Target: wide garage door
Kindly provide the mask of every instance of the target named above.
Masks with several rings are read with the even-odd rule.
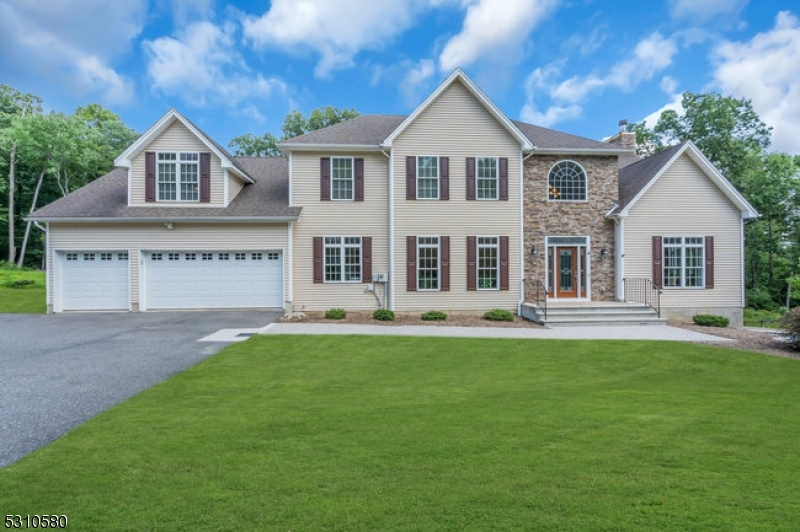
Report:
[[[146,310],[159,309],[265,308],[283,308],[283,264],[281,251],[150,251],[143,253],[144,295]]]
[[[56,310],[129,310],[129,278],[128,255],[126,251],[110,251],[63,251],[56,254],[56,268],[60,271],[56,272],[55,303]]]

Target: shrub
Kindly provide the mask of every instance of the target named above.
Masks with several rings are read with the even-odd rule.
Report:
[[[15,280],[4,282],[5,287],[14,289],[18,289],[30,287],[35,284],[35,280],[25,279],[19,279]]]
[[[694,322],[695,323],[702,326],[719,327],[727,327],[729,324],[729,319],[722,316],[712,315],[696,315],[692,317]]]
[[[781,319],[780,326],[787,335],[788,345],[793,349],[800,350],[800,307],[797,307],[783,315]]]
[[[388,309],[377,309],[373,314],[373,318],[380,321],[392,321],[396,318],[394,312]]]
[[[325,316],[326,319],[336,319],[334,320],[343,319],[346,317],[347,313],[344,309],[340,308],[333,308],[326,311]]]
[[[767,289],[758,287],[760,288],[746,289],[746,298],[747,306],[751,308],[773,311],[778,311],[779,304],[774,299],[771,293]]]
[[[514,315],[510,312],[506,310],[500,309],[494,309],[485,313],[483,317],[484,319],[492,321],[501,321],[514,322]]]
[[[447,319],[447,315],[443,312],[439,311],[429,311],[425,312],[421,315],[421,319],[425,321],[442,321]]]

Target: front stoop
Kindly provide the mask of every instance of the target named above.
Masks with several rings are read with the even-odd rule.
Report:
[[[533,303],[526,302],[521,305],[521,314],[523,318],[542,324],[549,327],[586,326],[597,326],[666,325],[666,319],[659,318],[655,310],[648,306],[638,303],[593,302],[589,303],[556,303],[548,302],[547,318],[544,317],[543,309]]]

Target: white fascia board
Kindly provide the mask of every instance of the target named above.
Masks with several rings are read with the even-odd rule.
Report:
[[[170,216],[147,218],[137,217],[113,218],[101,217],[89,218],[85,217],[63,218],[55,218],[49,217],[35,218],[35,220],[50,223],[95,223],[99,222],[112,223],[154,223],[175,222],[199,222],[203,223],[212,222],[290,222],[299,220],[299,215],[297,216],[220,216],[211,217],[207,216],[183,217],[179,217]]]
[[[634,150],[615,148],[601,148],[593,149],[587,148],[581,149],[559,148],[538,148],[538,147],[533,150],[534,154],[555,155],[631,155],[636,154]]]
[[[176,121],[178,121],[189,130],[213,153],[221,160],[221,166],[231,170],[245,180],[251,183],[255,182],[252,178],[237,168],[231,159],[213,144],[206,135],[201,132],[176,109],[172,108],[113,161],[116,166],[130,168],[132,163],[132,159],[142,151]]]
[[[534,150],[534,146],[531,142],[496,106],[474,83],[461,69],[457,69],[441,83],[437,89],[426,98],[383,142],[382,146],[387,149],[391,148],[393,141],[412,123],[450,86],[457,80],[461,81],[466,88],[519,143],[524,151]]]
[[[349,152],[365,152],[380,151],[381,147],[377,145],[345,144],[303,144],[281,143],[277,145],[281,152],[302,151]]]

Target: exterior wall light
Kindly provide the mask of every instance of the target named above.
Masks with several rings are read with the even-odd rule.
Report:
[[[531,255],[531,259],[535,260],[538,256],[538,252],[536,247],[535,245],[531,248],[530,257]]]
[[[603,247],[600,252],[600,258],[601,260],[605,260],[608,257],[609,253],[608,249],[605,247]]]
[[[166,229],[171,231],[172,230],[174,229],[174,224],[171,222],[167,222],[163,225],[165,225]]]

